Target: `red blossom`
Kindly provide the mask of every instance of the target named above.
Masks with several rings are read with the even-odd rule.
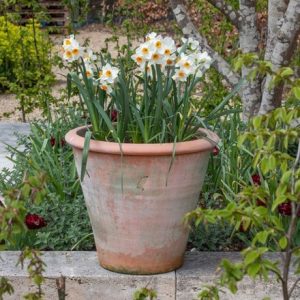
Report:
[[[53,148],[55,146],[56,142],[56,141],[55,137],[51,136],[50,140],[50,144]]]
[[[217,156],[219,153],[219,148],[216,146],[215,146],[212,151],[213,156]]]
[[[50,140],[50,144],[53,148],[56,144],[56,140],[54,136],[51,136]],[[60,146],[63,147],[67,144],[66,143],[64,139],[62,138],[60,141]]]
[[[291,202],[285,202],[279,205],[278,206],[278,210],[281,215],[290,216],[292,215],[292,206]],[[299,218],[300,216],[300,210],[297,215]]]
[[[261,178],[259,174],[253,174],[251,177],[254,184],[257,185],[261,185]]]
[[[116,122],[118,118],[118,111],[114,109],[114,110],[111,111],[111,116],[110,117],[112,122]]]
[[[289,216],[292,214],[292,207],[290,202],[287,202],[283,203],[278,206],[278,210],[280,214],[284,215]]]
[[[62,148],[63,147],[66,145],[66,142],[64,138],[62,138],[60,142]]]
[[[259,206],[267,207],[266,200],[264,199],[265,200],[257,199],[256,200],[256,205]]]
[[[36,214],[32,214],[28,213],[25,218],[25,223],[28,229],[39,229],[44,227],[48,225],[47,224],[44,218]]]

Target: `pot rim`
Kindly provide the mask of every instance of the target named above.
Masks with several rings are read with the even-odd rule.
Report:
[[[149,155],[172,155],[174,150],[174,143],[148,144],[120,143],[94,140],[91,140],[90,143],[89,152],[96,152],[100,153],[109,154],[121,155],[121,148],[123,155],[138,155],[142,156]],[[219,143],[220,139],[217,134],[207,129],[202,128],[198,130],[206,134],[207,135],[199,139],[190,141],[183,142],[179,142],[175,144],[175,153],[176,155],[210,151]],[[66,142],[74,148],[81,149],[81,151],[84,147],[85,138],[78,133],[84,131],[89,127],[87,126],[81,126],[71,130],[66,134],[65,138]]]

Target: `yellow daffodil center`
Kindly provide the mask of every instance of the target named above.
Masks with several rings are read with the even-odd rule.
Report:
[[[71,51],[66,51],[65,53],[67,58],[71,58],[72,56],[72,55]]]
[[[136,58],[137,63],[142,63],[143,59],[139,56],[137,57]]]
[[[102,85],[101,88],[102,90],[107,91],[108,87],[106,85]]]
[[[86,76],[89,77],[92,75],[90,71],[87,70],[86,72]]]
[[[185,73],[183,71],[179,71],[178,74],[179,77],[184,78],[185,77]]]
[[[79,54],[79,50],[76,48],[75,47],[72,51],[73,55],[78,55]]]
[[[156,61],[160,58],[159,54],[155,53],[152,55],[152,59]]]
[[[184,65],[185,68],[189,68],[191,66],[189,62],[185,62]]]
[[[156,48],[161,48],[162,44],[161,41],[157,41],[155,44]]]
[[[170,49],[165,49],[165,53],[164,51],[165,55],[170,55],[171,53]]]
[[[149,53],[149,49],[147,48],[142,48],[142,52],[144,55]]]
[[[106,77],[111,77],[112,76],[112,72],[109,70],[108,69],[105,73]]]
[[[66,40],[65,41],[66,46],[67,45],[71,45],[71,41],[72,40],[68,39]]]
[[[169,65],[172,65],[173,63],[174,62],[170,59],[167,59],[166,63]]]

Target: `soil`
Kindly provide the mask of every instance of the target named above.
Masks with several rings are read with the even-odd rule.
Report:
[[[76,38],[81,44],[88,39],[90,42],[90,48],[97,52],[106,46],[106,39],[111,38],[114,34],[111,29],[102,25],[98,24],[91,24],[93,25],[86,26],[80,29],[76,34]],[[18,110],[18,101],[14,94],[3,93],[5,94],[0,94],[0,121],[11,122],[22,121],[22,116],[21,111]],[[56,76],[57,82],[53,86],[53,95],[57,97],[60,93],[60,90],[66,86],[66,79],[65,81],[66,70],[62,70],[57,67],[53,67],[53,71]],[[63,34],[59,35],[51,35],[51,39],[53,40],[54,44],[54,51],[60,52],[61,47],[63,40],[65,36]],[[41,117],[41,112],[37,109],[30,114],[26,115],[27,121],[32,121]],[[117,56],[117,51],[115,48],[115,43],[111,42],[108,42],[108,48],[113,58]],[[127,43],[126,37],[119,33],[119,42],[120,46],[121,46]],[[133,42],[133,46],[137,46],[137,41]]]

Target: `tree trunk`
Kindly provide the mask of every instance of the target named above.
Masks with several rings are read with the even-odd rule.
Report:
[[[295,44],[300,31],[300,0],[268,0],[268,32],[265,53],[265,59],[270,60],[274,67],[274,72],[283,66],[287,66],[290,62],[295,48]],[[240,47],[243,53],[255,53],[259,55],[259,43],[264,44],[264,42],[260,41],[257,27],[256,0],[239,0],[240,10],[235,10],[224,0],[206,0],[224,14],[231,23],[239,29],[239,35]],[[270,89],[271,76],[267,76],[264,80],[257,78],[250,82],[246,82],[243,89],[240,93],[243,105],[243,120],[247,121],[255,115],[266,113],[275,108],[281,105],[283,89],[283,84]],[[197,30],[186,11],[182,1],[178,0],[170,0],[171,6],[177,21],[185,36],[192,36],[198,40],[203,50],[207,51],[214,61],[213,65],[220,74],[223,75],[227,82],[232,86],[236,85],[240,79],[239,74],[235,73],[228,62],[218,53],[209,46],[206,39]],[[252,68],[242,68],[242,78],[246,78]]]
[[[240,0],[240,11],[242,18],[239,24],[239,29],[240,47],[243,53],[258,53],[259,37],[257,26],[257,19],[255,7],[255,0]],[[243,113],[243,117],[244,121],[248,121],[251,116],[256,115],[259,110],[261,98],[261,78],[256,78],[251,81],[249,80],[245,82],[244,87],[242,93]],[[251,68],[243,67],[242,72],[242,77],[246,79],[250,71],[251,73]]]
[[[300,0],[290,0],[289,4],[284,17],[283,23],[276,35],[276,38],[274,42],[274,48],[272,52],[270,60],[272,64],[275,72],[281,67],[288,65],[295,50],[295,46],[300,30]],[[264,114],[280,106],[282,100],[283,84],[275,87],[270,86],[272,79],[270,75],[268,75],[264,86],[261,104],[259,114]]]

